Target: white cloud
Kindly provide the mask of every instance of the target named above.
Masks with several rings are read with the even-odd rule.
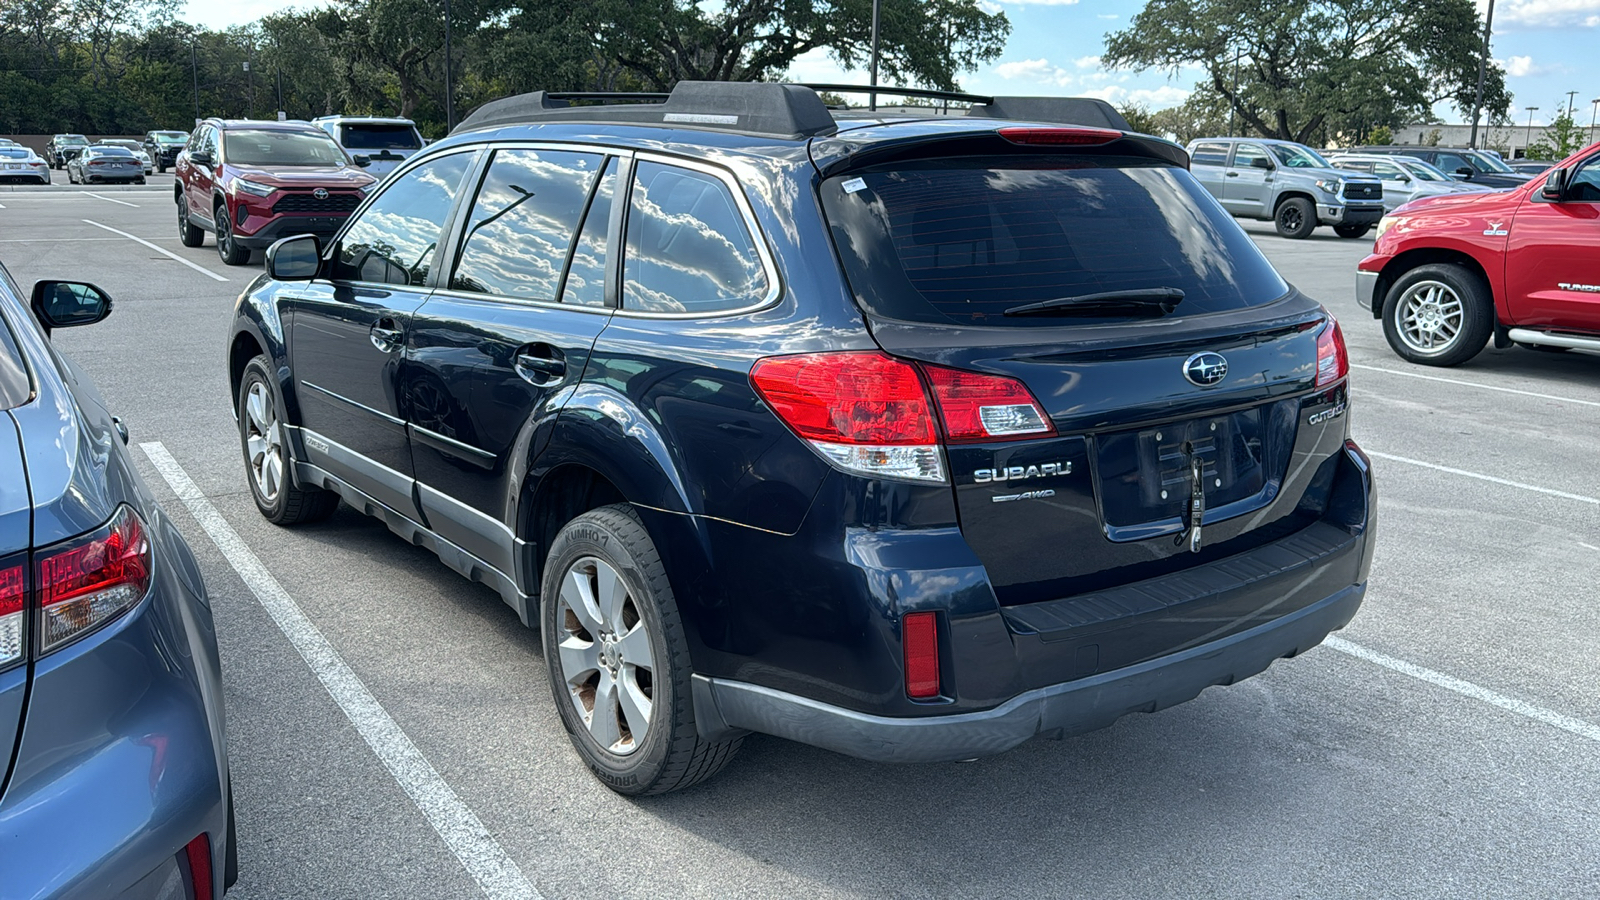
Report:
[[[1099,67],[1101,60],[1100,56],[1094,55],[1077,58],[1073,64],[1079,69],[1086,69]]]
[[[1181,105],[1191,94],[1190,90],[1170,85],[1165,85],[1155,88],[1143,88],[1129,89],[1120,85],[1105,86],[1084,91],[1083,96],[1099,98],[1118,106],[1129,103],[1137,103],[1155,110]]]
[[[1048,60],[1042,58],[1000,63],[994,68],[995,74],[1006,80],[1020,80],[1063,87],[1067,86],[1075,80],[1071,73],[1059,67],[1052,65]]]
[[[1497,11],[1497,23],[1538,28],[1590,27],[1600,26],[1600,0],[1511,0]]]
[[[1512,56],[1505,60],[1496,60],[1505,70],[1508,76],[1515,77],[1522,77],[1558,74],[1566,74],[1571,71],[1568,66],[1560,64],[1538,64],[1534,62],[1531,56]]]
[[[1119,15],[1113,13],[1111,14],[1097,14],[1097,18],[1104,20],[1115,20],[1119,18]]]
[[[868,79],[864,74],[844,69],[831,57],[829,51],[823,48],[819,48],[807,52],[795,58],[788,68],[788,76],[794,81],[812,83],[855,83],[866,84]]]

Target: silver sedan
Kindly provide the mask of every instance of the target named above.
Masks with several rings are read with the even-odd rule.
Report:
[[[1486,192],[1493,189],[1469,182],[1457,181],[1439,169],[1420,159],[1407,156],[1344,154],[1329,155],[1329,161],[1337,168],[1373,174],[1383,180],[1383,200],[1386,213],[1419,197],[1449,194]]]

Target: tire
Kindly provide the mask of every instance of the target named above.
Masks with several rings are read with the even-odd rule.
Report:
[[[78,183],[71,169],[68,167],[67,171],[69,182],[69,184],[76,184]]]
[[[724,743],[701,740],[694,719],[690,682],[691,668],[683,624],[662,562],[635,511],[624,503],[591,510],[566,524],[551,544],[542,579],[541,630],[550,683],[558,713],[577,751],[596,778],[617,793],[633,796],[662,794],[689,787],[719,772],[740,748],[742,737]],[[649,710],[639,710],[639,698],[649,700]],[[634,733],[643,721],[644,738]],[[629,713],[626,698],[636,697]]]
[[[165,174],[167,167],[164,163],[157,166],[157,172],[160,174]]]
[[[1372,228],[1371,224],[1351,225],[1340,224],[1333,227],[1335,232],[1340,238],[1355,239],[1360,238],[1369,233]]]
[[[216,230],[216,247],[223,263],[230,266],[239,266],[250,262],[251,250],[238,244],[232,233],[232,225],[230,216],[224,204],[219,204],[214,210]]]
[[[181,243],[186,247],[199,247],[203,246],[205,234],[203,230],[192,224],[189,220],[186,202],[180,197],[177,207],[178,231]]]
[[[266,356],[257,356],[246,365],[236,400],[241,446],[250,492],[261,514],[275,524],[287,526],[326,519],[338,507],[338,494],[316,487],[296,487],[290,473],[291,459],[287,444],[282,441],[281,400]]]
[[[1457,264],[1431,264],[1414,269],[1399,278],[1386,294],[1382,311],[1384,333],[1391,347],[1399,356],[1413,363],[1445,367],[1459,365],[1480,353],[1493,332],[1495,313],[1489,289],[1477,274]]]
[[[137,185],[145,185],[146,181],[145,177],[141,176],[136,178],[133,183]]]
[[[1303,239],[1310,236],[1317,226],[1315,205],[1308,199],[1296,197],[1288,199],[1279,205],[1274,216],[1274,224],[1279,235],[1291,239]]]

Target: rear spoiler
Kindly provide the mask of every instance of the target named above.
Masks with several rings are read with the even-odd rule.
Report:
[[[812,139],[810,157],[824,178],[869,166],[914,160],[967,156],[1115,156],[1144,158],[1188,169],[1190,164],[1189,154],[1174,142],[1117,128],[975,120],[971,117],[953,117],[949,120],[881,125],[845,130],[834,136]],[[1058,142],[1048,139],[1055,134],[1070,139]],[[1085,142],[1069,140],[1081,135]]]

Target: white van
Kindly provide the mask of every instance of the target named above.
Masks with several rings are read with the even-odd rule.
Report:
[[[402,118],[336,116],[314,118],[313,124],[325,131],[360,163],[362,158],[368,160],[367,169],[369,173],[381,179],[396,168],[405,159],[423,147],[425,142],[413,121]]]

